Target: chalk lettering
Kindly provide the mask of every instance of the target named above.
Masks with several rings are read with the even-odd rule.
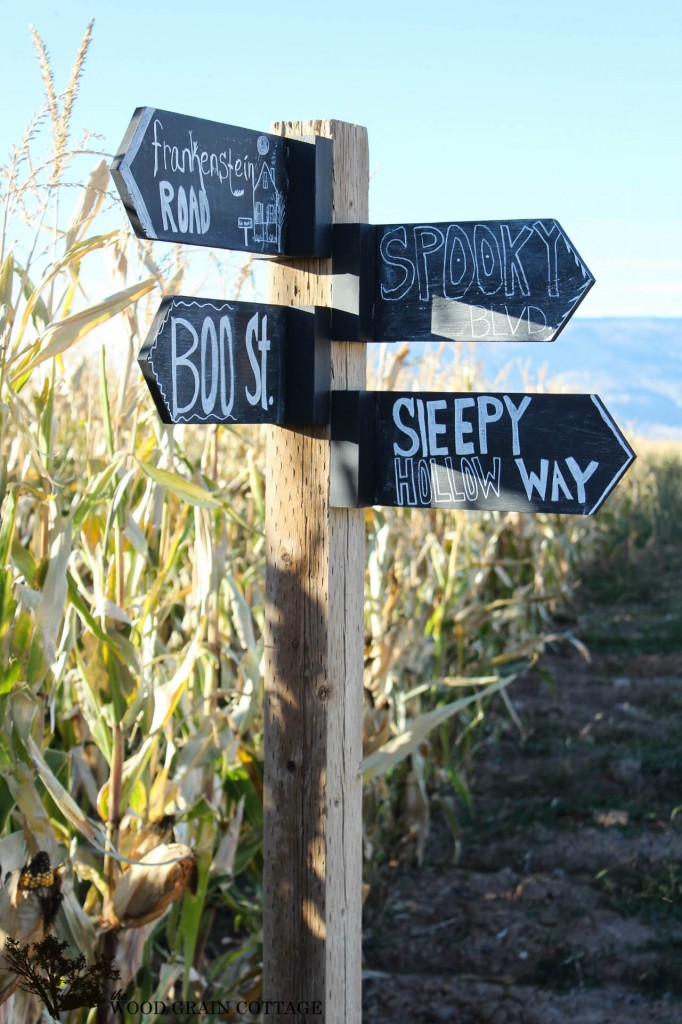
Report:
[[[461,469],[464,485],[466,497],[471,501],[476,500],[478,493],[478,489],[474,467],[468,459],[464,458],[461,461]]]
[[[549,459],[541,459],[540,464],[540,471],[539,475],[531,470],[527,470],[524,459],[518,457],[515,461],[528,499],[532,500],[534,491],[537,490],[539,497],[544,500],[546,491],[549,466]]]
[[[540,307],[529,305],[523,308],[522,317],[525,312],[528,326],[528,336],[535,334],[542,336],[546,336],[551,329],[547,324],[546,315]]]
[[[567,465],[577,485],[577,494],[578,502],[583,503],[586,501],[586,497],[585,484],[599,467],[599,463],[593,460],[589,463],[585,470],[581,470],[577,460],[570,455],[566,460]]]
[[[341,507],[367,507],[376,505],[548,512],[563,514],[591,514],[600,506],[635,456],[597,395],[567,394],[545,395],[369,391],[336,392],[332,406],[332,500]],[[359,457],[349,458],[349,442],[360,446]]]
[[[171,230],[177,233],[177,228],[173,216],[171,204],[174,194],[174,190],[170,182],[163,180],[159,182],[159,188],[163,227],[165,231]]]
[[[415,226],[413,230],[415,245],[416,261],[420,301],[428,301],[430,295],[429,282],[429,262],[428,257],[442,248],[444,243],[444,234],[439,228],[431,226]]]
[[[515,338],[531,340],[534,335],[543,338],[551,335],[552,329],[547,323],[547,316],[540,307],[532,305],[523,306],[518,316],[513,316],[507,303],[487,306],[471,305],[467,307],[470,319],[470,331],[472,338],[477,339],[486,337],[497,338]]]
[[[428,454],[428,449],[424,411],[424,404],[423,400],[417,400],[417,413],[420,432],[422,450],[422,454],[425,458]]]
[[[233,349],[234,343],[232,327],[228,316],[223,315],[220,319],[219,348],[220,354],[220,363],[221,385],[220,389],[221,411],[223,418],[227,419],[231,417],[235,398],[235,380],[234,353]],[[226,353],[229,359],[229,372],[225,364],[225,357]],[[229,382],[229,401],[227,397],[226,392],[227,382]]]
[[[254,406],[260,402],[263,409],[267,409],[273,402],[272,397],[268,398],[267,389],[267,355],[271,347],[271,343],[267,336],[267,316],[263,317],[260,337],[257,341],[257,346],[261,355],[260,364],[256,357],[253,346],[258,336],[258,314],[256,313],[249,321],[246,331],[246,343],[247,353],[255,379],[255,388],[253,394],[246,388],[246,397],[249,403]]]
[[[442,460],[442,464],[438,462],[435,458],[430,459],[431,471],[431,476],[434,493],[434,504],[447,504],[455,501],[453,465],[452,458],[448,456]]]
[[[177,232],[178,228],[183,234],[206,234],[210,226],[210,209],[206,192],[202,190],[197,194],[193,187],[189,187],[189,197],[183,186],[178,186],[176,199],[177,227],[173,211],[172,204],[176,196],[175,190],[172,184],[166,180],[159,180],[159,192],[163,230]]]
[[[533,235],[533,231],[527,224],[522,227],[514,239],[512,239],[509,224],[501,224],[504,258],[505,294],[510,297],[515,294],[515,288],[517,282],[521,295],[528,297],[531,293],[524,267],[520,257],[520,250]]]
[[[507,424],[511,426],[512,454],[520,454],[519,424],[531,401],[531,396],[521,396],[519,406],[509,394],[501,397],[487,395],[434,398],[424,398],[404,395],[393,401],[392,420],[401,437],[393,441],[393,454],[400,457],[413,457],[420,450],[423,458],[450,455],[450,445],[454,439],[454,453],[459,456],[469,456],[478,453],[484,455],[488,454],[490,433],[494,425],[501,422],[507,411]],[[452,438],[448,436],[448,419],[452,425]]]
[[[487,454],[488,450],[488,441],[487,432],[488,424],[496,422],[502,417],[504,409],[503,404],[498,398],[490,396],[482,396],[478,401],[479,431],[479,449],[482,454]]]
[[[201,379],[201,402],[204,413],[209,414],[214,408],[217,395],[219,379],[219,364],[218,341],[217,333],[213,321],[210,317],[206,317],[203,322],[201,334],[201,364],[203,368]],[[211,348],[210,372],[206,353],[208,341]],[[210,381],[210,391],[205,390],[209,379]]]
[[[543,501],[547,496],[550,463],[550,459],[540,459],[539,474],[528,468],[523,458],[515,459],[527,497],[531,500],[535,490]],[[581,469],[576,459],[569,455],[565,459],[566,465],[576,485],[577,492],[576,499],[579,504],[584,504],[586,500],[585,484],[598,468],[600,464],[592,459],[585,470]],[[573,502],[574,497],[566,477],[558,460],[554,460],[553,464],[549,497],[550,502],[561,502],[563,498]]]
[[[476,263],[470,240],[461,226],[457,224],[449,224],[447,230],[445,245],[445,255],[443,271],[443,293],[445,297],[454,300],[461,299],[468,291],[476,274]]]
[[[436,456],[448,454],[448,448],[438,444],[438,436],[446,433],[447,429],[446,424],[440,422],[436,419],[438,411],[447,409],[447,402],[444,398],[439,400],[428,400],[427,405],[428,437],[428,450],[431,455]]]
[[[402,421],[400,413],[403,409],[412,417],[414,417],[414,398],[403,397],[397,400],[393,406],[393,421],[400,431],[410,438],[411,442],[409,448],[401,448],[396,442],[393,446],[395,456],[411,457],[416,453],[419,447],[419,436],[414,429]]]
[[[474,230],[474,252],[476,256],[477,278],[480,290],[483,294],[488,296],[496,294],[501,288],[503,283],[503,266],[499,243],[493,231],[487,224],[476,224]]]
[[[412,458],[394,458],[394,464],[396,499],[397,506],[417,506],[416,495],[414,480],[414,463]]]
[[[177,202],[178,222],[179,230],[184,234],[188,234],[188,212],[187,199],[185,189],[181,186],[179,186],[177,196]]]
[[[161,121],[155,117],[153,125],[153,134],[152,145],[154,153],[154,169],[153,174],[156,179],[159,172],[159,161],[158,150],[163,146],[158,140],[158,129],[163,127]]]
[[[473,424],[464,419],[464,409],[476,406],[475,399],[467,397],[455,399],[455,453],[459,455],[474,454],[474,443],[463,440],[465,434],[473,433]]]
[[[457,341],[511,339],[539,342],[553,340],[594,281],[558,224],[554,220],[500,221],[379,226],[375,231],[376,290],[372,298],[374,339],[378,341],[443,338]]]
[[[293,143],[238,128],[144,107],[136,116],[132,141],[124,153],[116,157],[113,168],[114,179],[129,206],[136,231],[143,237],[263,252],[282,253],[285,239],[288,146],[307,147],[305,143]],[[246,220],[251,220],[251,231],[246,230]]]
[[[424,459],[420,459],[418,463],[417,472],[419,499],[419,504],[423,506],[427,506],[431,505],[432,488],[431,483],[430,464]]]
[[[205,417],[212,415],[216,408],[216,401],[219,394],[222,417],[226,419],[230,417],[234,401],[234,362],[232,329],[228,317],[220,317],[218,333],[211,317],[205,317],[202,323],[200,336],[192,323],[184,317],[171,316],[171,380],[172,384],[171,409],[173,422],[180,422],[182,417],[193,414],[198,397]],[[191,340],[191,344],[181,352],[181,333],[187,334]],[[199,362],[192,359],[199,347]],[[188,372],[191,380],[188,391]],[[230,365],[226,367],[226,353]],[[185,399],[184,404],[180,403],[179,397]]]
[[[515,456],[520,454],[519,430],[519,422],[522,416],[531,404],[531,396],[523,396],[521,403],[517,408],[509,395],[503,395],[504,401],[512,421],[512,452]]]
[[[200,303],[187,303],[188,316],[170,315],[170,354],[168,371],[162,371],[170,377],[170,411],[173,423],[196,419],[222,422],[232,418],[236,400],[243,407],[259,406],[266,411],[275,403],[269,388],[270,353],[273,345],[268,326],[268,315],[253,314],[240,329],[240,337],[236,337],[231,314],[197,316],[194,307],[202,308]],[[241,344],[240,372],[241,380],[236,378],[235,342]]]
[[[405,298],[416,285],[419,301],[428,302],[432,294],[442,293],[444,297],[460,301],[473,291],[484,296],[493,296],[503,289],[507,297],[531,295],[527,264],[521,252],[533,237],[540,238],[541,248],[527,253],[530,266],[537,262],[539,253],[545,253],[550,296],[558,295],[557,246],[559,239],[564,237],[553,221],[548,231],[542,221],[536,221],[532,227],[528,223],[514,228],[507,222],[436,225],[421,224],[412,226],[411,237],[405,225],[390,226],[382,234],[379,241],[379,260],[391,273],[382,272],[380,291],[382,300],[397,301]]]
[[[190,358],[197,349],[199,341],[198,335],[192,324],[184,318],[178,317],[171,317],[171,341],[172,393],[172,415],[175,422],[179,421],[179,417],[185,414],[193,407],[199,392],[200,379],[198,370]],[[186,367],[193,379],[193,390],[191,399],[181,406],[178,401],[178,384],[179,372],[182,367]],[[178,351],[178,327],[183,328],[190,335],[192,342],[189,348],[181,355]]]
[[[442,459],[406,458],[394,457],[395,505],[403,507],[427,507],[434,506],[455,507],[459,504],[474,503],[489,496],[491,490],[499,498],[501,482],[502,462],[501,457],[495,457],[485,467],[478,457],[460,459],[456,469],[451,455]]]
[[[488,498],[491,489],[499,499],[500,494],[502,461],[501,457],[494,457],[492,461],[493,465],[492,470],[484,469],[480,459],[476,456],[471,460],[485,497]]]
[[[555,462],[552,477],[551,501],[555,502],[560,500],[560,491],[564,498],[572,500],[572,495],[565,480],[558,462]]]
[[[557,247],[559,242],[563,237],[556,222],[552,222],[549,232],[541,220],[534,221],[533,227],[544,244],[547,252],[547,288],[549,297],[559,297],[558,258]],[[553,245],[549,244],[553,238]]]
[[[405,227],[398,227],[385,233],[381,239],[380,248],[381,257],[388,266],[399,268],[402,273],[402,277],[392,288],[382,281],[381,286],[381,297],[386,300],[397,301],[405,297],[411,289],[415,278],[415,268],[413,262],[408,258],[400,253],[395,251],[397,246],[399,250],[407,251],[407,233]]]

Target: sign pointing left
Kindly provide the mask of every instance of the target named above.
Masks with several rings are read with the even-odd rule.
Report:
[[[275,256],[329,256],[331,245],[331,142],[321,137],[306,142],[191,117],[151,107],[137,108],[112,165],[113,177],[135,231],[138,237],[231,249]]]
[[[290,307],[242,302],[224,302],[177,295],[163,299],[138,360],[162,421],[171,424],[262,423],[277,424],[328,423],[329,413],[330,346],[329,311],[323,308]]]

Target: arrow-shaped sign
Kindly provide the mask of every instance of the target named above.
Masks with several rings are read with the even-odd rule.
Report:
[[[506,341],[554,341],[595,280],[560,225],[552,219],[475,222],[402,225],[340,225],[333,228],[334,292],[333,338],[384,342],[405,340]]]
[[[231,249],[269,255],[308,256],[329,256],[331,215],[331,140],[318,137],[309,143],[147,107],[137,108],[112,166],[112,175],[138,237]]]
[[[332,504],[338,507],[389,506],[427,507],[594,514],[636,456],[597,395],[429,393],[347,391],[332,393]]]
[[[319,307],[292,307],[240,302],[224,302],[180,296],[163,299],[138,359],[162,421],[175,424],[245,423],[294,424],[329,422],[329,386],[330,372],[329,311]]]

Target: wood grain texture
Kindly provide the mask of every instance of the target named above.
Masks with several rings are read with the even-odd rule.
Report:
[[[334,1024],[357,1024],[361,1018],[361,731],[363,638],[364,518],[362,511],[330,508],[330,427],[307,427],[298,430],[269,428],[267,444],[266,531],[265,735],[264,864],[264,998],[303,1005],[298,1020]],[[335,121],[281,122],[271,130],[292,137],[319,135],[334,139],[333,220],[362,221],[368,217],[368,149],[365,129]],[[331,260],[280,261],[272,270],[269,301],[281,304],[330,306],[332,302]],[[365,387],[365,345],[349,342],[332,345],[331,370],[333,389]],[[289,1024],[292,1015],[274,1013],[267,1020]]]

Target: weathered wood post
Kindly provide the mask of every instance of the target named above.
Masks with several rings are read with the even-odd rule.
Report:
[[[357,1024],[361,1018],[361,731],[363,638],[364,511],[330,508],[330,427],[291,428],[269,427],[267,444],[266,549],[264,879],[264,999],[272,1001],[267,1018],[270,1022],[313,1021],[328,1024]],[[368,220],[368,151],[366,129],[337,121],[279,122],[272,131],[290,137],[320,135],[333,139],[333,221],[358,222]],[[332,306],[331,260],[311,259],[277,263],[271,268],[270,303]],[[332,344],[332,389],[365,388],[366,345],[345,342]],[[300,1013],[292,1019],[290,1003],[301,1004]]]

